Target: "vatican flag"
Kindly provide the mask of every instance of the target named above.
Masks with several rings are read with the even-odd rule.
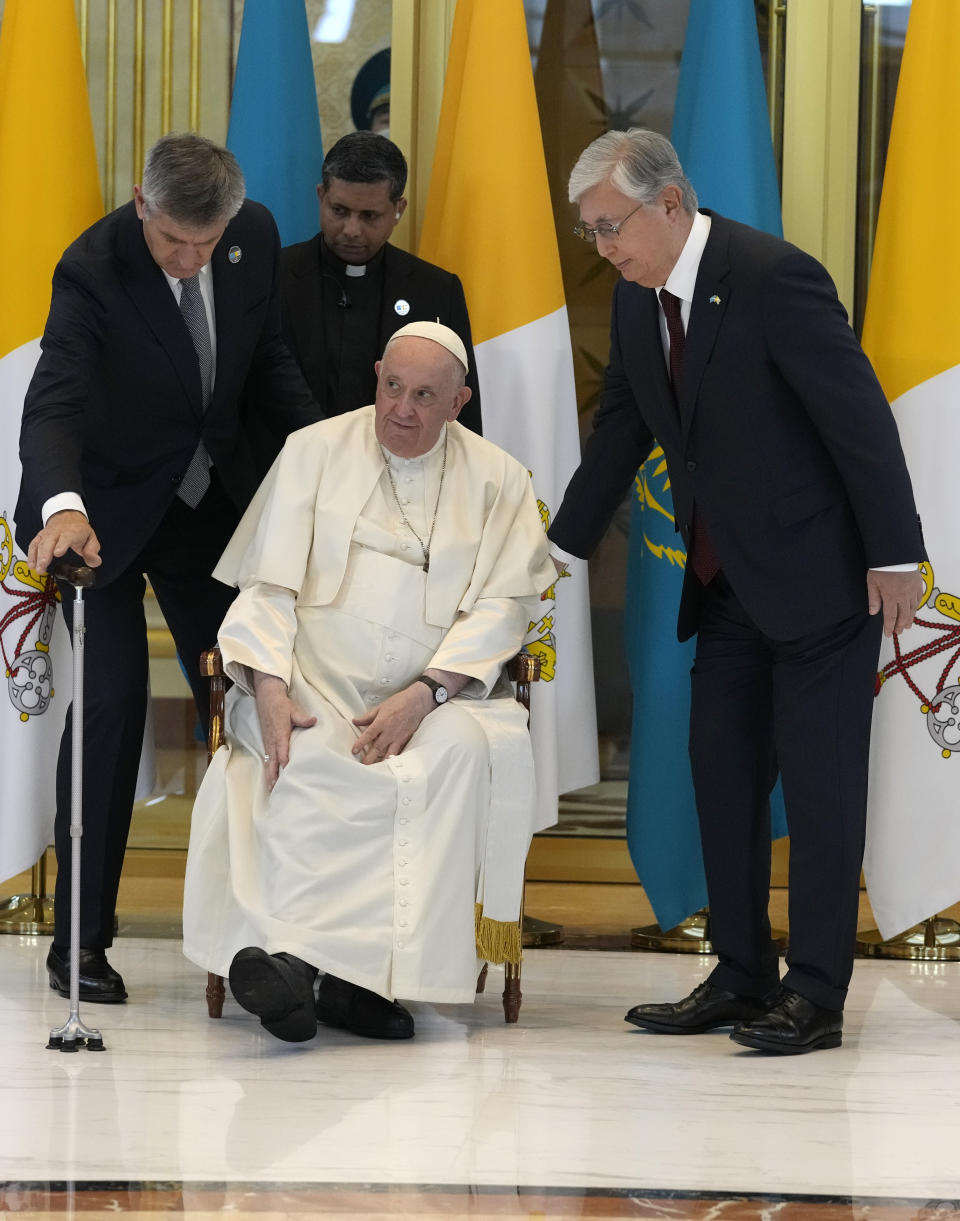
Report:
[[[0,436],[5,444],[0,467],[0,644],[3,661],[3,688],[0,692],[0,808],[0,878],[8,878],[33,865],[53,836],[54,776],[59,741],[71,693],[71,652],[61,616],[56,613],[56,588],[51,578],[35,575],[14,545],[12,517],[20,480],[18,441],[23,399],[40,353],[40,340],[49,307],[51,276],[60,254],[79,233],[103,214],[90,113],[73,0],[6,0],[0,31]]]
[[[956,505],[957,455],[960,450],[960,316],[955,299],[960,277],[960,238],[952,205],[960,193],[960,94],[957,89],[957,66],[960,62],[960,7],[955,0],[918,0],[911,10],[898,86],[879,214],[863,341],[896,416],[913,484],[930,561],[925,567],[926,597],[913,628],[883,645],[875,699],[865,873],[871,903],[881,935],[889,938],[960,899],[960,520]]]
[[[461,277],[468,305],[480,388],[484,435],[525,464],[531,474],[546,528],[580,459],[572,353],[522,0],[458,0],[446,73],[438,137],[419,255]],[[542,681],[533,688],[532,729],[538,786],[537,828],[556,822],[558,794],[594,783],[599,779],[586,564],[577,564],[573,575],[559,580],[542,599],[538,619],[530,623],[526,647],[542,657]]]

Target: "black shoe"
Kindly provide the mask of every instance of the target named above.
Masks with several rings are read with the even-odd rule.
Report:
[[[739,1024],[730,1035],[731,1040],[746,1047],[778,1054],[803,1054],[817,1049],[840,1047],[842,1039],[843,1010],[833,1010],[819,1006],[787,987],[781,987],[773,1004],[765,1014]]]
[[[245,947],[234,956],[229,973],[231,993],[243,1009],[259,1017],[265,1030],[278,1039],[294,1042],[305,1041],[315,1037],[317,1025],[314,1009],[313,979],[317,972],[308,964],[288,954],[270,954],[258,947]]]
[[[625,1020],[644,1029],[663,1034],[695,1034],[747,1021],[763,1013],[765,1008],[764,1000],[731,993],[704,981],[694,989],[690,995],[675,1003],[635,1005],[625,1016]]]
[[[388,1039],[403,1039],[414,1037],[414,1020],[409,1011],[398,1001],[389,1001],[380,995],[326,973],[320,982],[316,1004],[316,1015],[319,1021],[331,1026],[346,1029],[355,1034],[369,1038]]]
[[[80,948],[79,953],[79,1001],[99,1003],[122,1003],[128,998],[121,975],[108,964],[104,950]],[[70,997],[70,950],[61,952],[51,945],[46,961],[50,988],[66,999]]]

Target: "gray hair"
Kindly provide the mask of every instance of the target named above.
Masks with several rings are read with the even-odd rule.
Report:
[[[696,214],[698,203],[696,192],[684,174],[675,150],[670,141],[658,133],[642,128],[632,128],[626,131],[610,131],[594,140],[579,157],[570,175],[568,193],[570,202],[575,203],[589,190],[608,180],[622,194],[643,204],[652,204],[666,187],[675,186],[680,190],[683,209],[689,216]]]
[[[141,189],[147,216],[159,211],[187,228],[200,228],[232,219],[238,212],[245,198],[245,185],[242,172],[233,153],[197,133],[167,133],[157,141],[146,154]]]

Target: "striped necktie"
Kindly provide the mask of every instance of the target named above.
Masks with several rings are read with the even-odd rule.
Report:
[[[204,411],[209,404],[213,386],[213,355],[208,322],[197,273],[192,277],[178,281],[181,287],[180,310],[194,347],[198,359]],[[200,441],[182,478],[177,494],[189,507],[196,507],[210,485],[210,459],[204,444]]]

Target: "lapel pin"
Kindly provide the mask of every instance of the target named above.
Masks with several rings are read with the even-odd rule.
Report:
[[[709,303],[713,305],[719,305],[721,302],[721,298],[716,294],[714,294],[709,297]]]
[[[234,245],[229,248],[227,257],[230,263],[235,264],[241,260],[242,254],[241,247]]]
[[[408,301],[401,298],[396,301],[394,305],[395,313],[401,317],[407,315],[410,311],[410,305]]]

